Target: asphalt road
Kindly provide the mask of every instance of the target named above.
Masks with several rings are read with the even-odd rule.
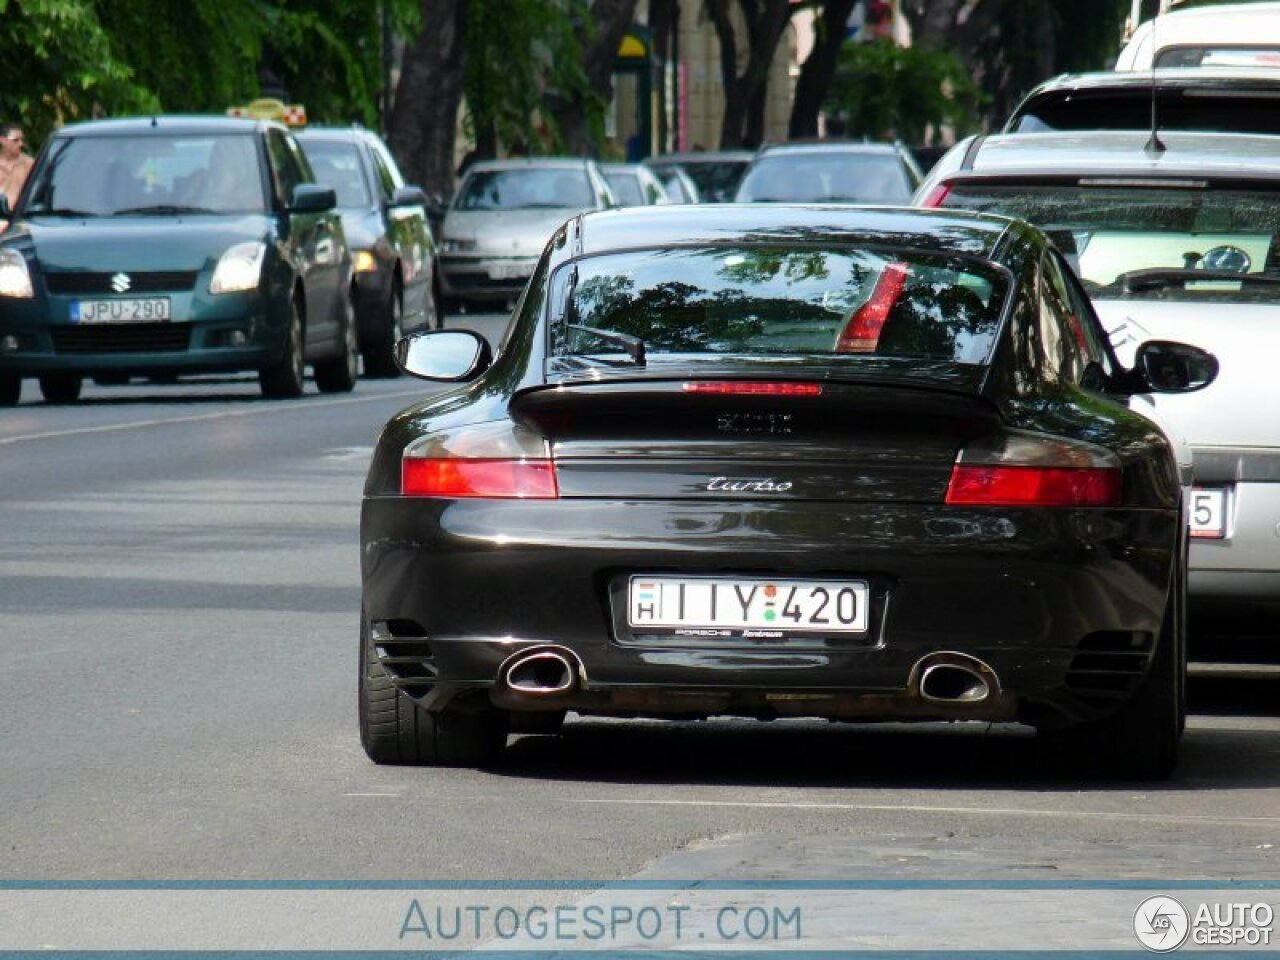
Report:
[[[412,380],[362,381],[352,395],[263,402],[252,377],[88,389],[79,406],[44,406],[30,384],[19,408],[0,411],[0,849],[0,879],[578,880],[722,878],[1274,879],[1280,872],[1280,715],[1273,681],[1204,681],[1196,685],[1181,772],[1168,784],[1073,782],[1042,771],[1034,740],[1013,729],[717,722],[699,724],[571,720],[564,737],[513,740],[500,767],[487,771],[377,768],[364,759],[356,732],[357,521],[367,454],[385,418],[432,388]],[[500,318],[465,320],[494,335]]]

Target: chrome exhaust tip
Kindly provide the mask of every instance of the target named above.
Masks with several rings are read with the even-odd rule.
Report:
[[[913,671],[914,684],[920,697],[927,701],[942,703],[973,704],[985,702],[1000,693],[1000,685],[995,673],[987,664],[966,654],[949,652],[928,655],[917,662]]]
[[[573,663],[564,655],[552,650],[540,650],[513,658],[501,671],[499,678],[500,685],[510,690],[529,696],[554,696],[567,693],[575,687],[577,682],[577,671]]]

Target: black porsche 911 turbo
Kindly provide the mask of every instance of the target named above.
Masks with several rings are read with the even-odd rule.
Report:
[[[1163,777],[1173,769],[1185,714],[1185,527],[1179,459],[1165,434],[1127,406],[1131,394],[1198,390],[1216,376],[1216,359],[1191,346],[1156,340],[1139,348],[1133,370],[1121,369],[1077,280],[1044,235],[1024,222],[991,216],[850,207],[728,206],[607,211],[573,218],[550,239],[496,358],[477,333],[428,331],[400,341],[398,358],[410,374],[456,384],[392,418],[375,450],[363,501],[359,712],[363,746],[375,762],[470,766],[495,760],[509,731],[554,731],[567,710],[586,715],[1011,721],[1031,725],[1059,751],[1110,773]]]

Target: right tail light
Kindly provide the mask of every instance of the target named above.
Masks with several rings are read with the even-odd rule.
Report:
[[[1120,505],[1122,495],[1122,473],[1119,459],[1110,451],[1089,443],[1011,431],[998,438],[986,439],[966,446],[957,456],[944,502],[951,505],[982,506],[1103,507]]]

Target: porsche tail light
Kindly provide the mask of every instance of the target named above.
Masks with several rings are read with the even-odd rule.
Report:
[[[921,206],[925,208],[938,208],[942,207],[952,190],[951,184],[943,182],[934,187],[924,199]]]
[[[957,456],[944,502],[951,505],[984,506],[1101,507],[1119,505],[1122,497],[1122,474],[1118,458],[1109,450],[1087,443],[1012,431],[1000,437],[968,445]]]
[[[402,457],[401,492],[405,497],[550,499],[559,496],[554,465],[546,440],[529,431],[506,420],[463,426],[422,438],[406,448]]]
[[[906,263],[894,262],[886,265],[880,274],[869,298],[852,313],[837,339],[835,353],[870,353],[875,352],[882,331],[890,312],[901,296],[908,278],[909,268]]]

